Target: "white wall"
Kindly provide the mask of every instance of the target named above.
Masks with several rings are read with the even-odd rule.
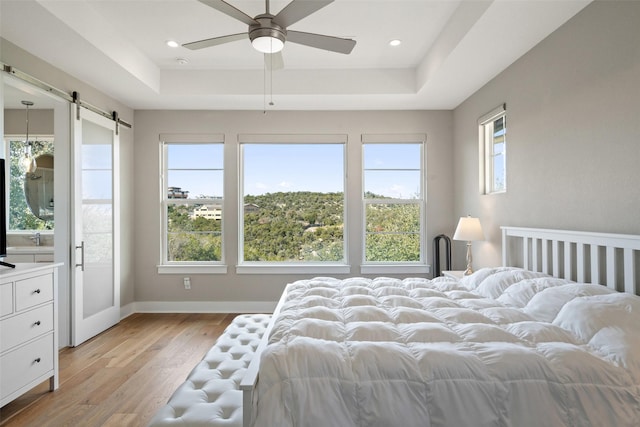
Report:
[[[225,185],[225,231],[231,238],[227,240],[226,254],[229,267],[227,275],[191,275],[192,289],[188,291],[183,288],[181,275],[159,275],[156,268],[160,259],[159,249],[161,243],[159,169],[159,133],[222,133],[226,135],[225,144],[231,148],[226,150],[225,167],[235,170],[237,166],[237,134],[242,133],[287,133],[310,134],[335,133],[348,135],[348,151],[352,154],[347,170],[359,170],[361,166],[359,155],[360,136],[364,133],[423,133],[427,135],[427,241],[429,257],[431,253],[431,239],[436,235],[445,232],[450,235],[454,226],[452,214],[452,113],[439,111],[305,112],[295,111],[262,113],[258,111],[135,111],[135,151],[136,167],[134,185],[136,197],[135,202],[136,302],[165,301],[196,301],[227,302],[231,311],[236,307],[250,307],[250,302],[276,302],[285,284],[303,276],[297,275],[266,275],[236,274],[237,252],[237,182],[226,180]],[[349,231],[352,236],[348,257],[352,275],[359,275],[360,250],[357,237],[361,230],[356,226]],[[358,216],[362,214],[357,200],[349,200],[347,221],[360,223]],[[360,194],[360,181],[352,178],[347,184],[352,194]],[[233,301],[247,304],[232,305]],[[318,275],[311,273],[305,277]]]
[[[468,215],[479,216],[489,240],[474,243],[474,266],[500,265],[500,225],[523,226],[640,234],[640,3],[634,1],[594,2],[459,106],[454,112],[455,216]],[[507,194],[480,196],[478,189],[478,118],[503,102],[507,103]],[[465,255],[458,249],[455,256],[459,267]]]

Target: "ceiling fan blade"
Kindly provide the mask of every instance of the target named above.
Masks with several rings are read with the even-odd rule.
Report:
[[[279,25],[286,28],[322,8],[333,2],[335,0],[293,0],[272,19]]]
[[[282,53],[282,51],[271,54],[264,54],[265,66],[267,69],[274,70],[279,70],[284,68],[284,63]]]
[[[217,37],[202,40],[188,43],[181,45],[184,47],[192,50],[196,50],[226,43],[242,39],[248,38],[248,33],[239,33],[235,34]]]
[[[257,24],[257,22],[250,16],[246,14],[240,10],[226,2],[222,0],[197,0],[202,3],[217,10],[242,22],[248,25]]]
[[[311,33],[287,30],[287,42],[291,42],[338,53],[350,54],[356,44],[355,40]]]

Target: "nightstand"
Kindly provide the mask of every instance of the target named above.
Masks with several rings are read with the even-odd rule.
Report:
[[[442,272],[444,277],[453,278],[451,279],[459,280],[463,278],[464,276],[464,271],[462,270],[447,270],[449,271],[444,271]]]

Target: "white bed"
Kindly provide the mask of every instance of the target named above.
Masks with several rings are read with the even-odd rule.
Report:
[[[245,426],[546,426],[640,426],[640,297],[635,296],[640,237],[504,227],[503,232],[503,268],[482,269],[458,282],[450,279],[352,279],[317,278],[288,284],[243,382]],[[592,277],[606,279],[607,286],[571,282],[578,278],[585,282]],[[616,292],[620,286],[628,293]]]

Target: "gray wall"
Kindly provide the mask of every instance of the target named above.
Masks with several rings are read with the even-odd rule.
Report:
[[[640,233],[640,2],[630,1],[594,2],[458,107],[454,113],[454,136],[455,180],[454,203],[456,216],[468,214],[480,217],[488,242],[474,242],[474,266],[500,265],[500,225],[523,226],[636,234]],[[503,102],[507,103],[507,193],[495,195],[480,195],[478,189],[478,118]],[[465,256],[457,249],[456,260]]]
[[[135,111],[135,153],[136,165],[134,187],[136,196],[135,203],[136,301],[277,301],[285,284],[303,276],[287,275],[272,275],[236,274],[237,252],[237,181],[229,180],[225,182],[226,201],[225,231],[229,237],[226,254],[229,270],[227,275],[190,275],[193,289],[186,291],[182,286],[182,275],[159,275],[157,271],[160,255],[159,250],[161,241],[159,171],[159,133],[222,133],[226,135],[225,144],[232,147],[225,152],[234,154],[225,158],[225,167],[235,171],[237,164],[237,135],[241,133],[348,134],[348,151],[355,154],[347,166],[348,170],[359,170],[361,166],[358,155],[361,133],[423,133],[427,135],[427,242],[429,250],[432,237],[443,232],[450,234],[453,227],[452,177],[452,111],[404,111],[280,112],[218,111]],[[353,237],[348,255],[352,275],[360,275],[359,270],[361,247],[355,244],[359,239]],[[348,222],[359,224],[361,212],[358,200],[348,200]],[[360,194],[359,172],[350,176],[347,186],[355,194]],[[358,226],[349,230],[356,237],[361,231]],[[310,272],[306,277],[318,275]]]
[[[32,137],[45,135],[46,136],[53,135],[54,129],[54,123],[53,110],[49,109],[34,109],[30,108],[29,115],[29,132]],[[20,110],[14,109],[4,109],[4,135],[24,135],[26,131],[26,114],[25,109]]]

